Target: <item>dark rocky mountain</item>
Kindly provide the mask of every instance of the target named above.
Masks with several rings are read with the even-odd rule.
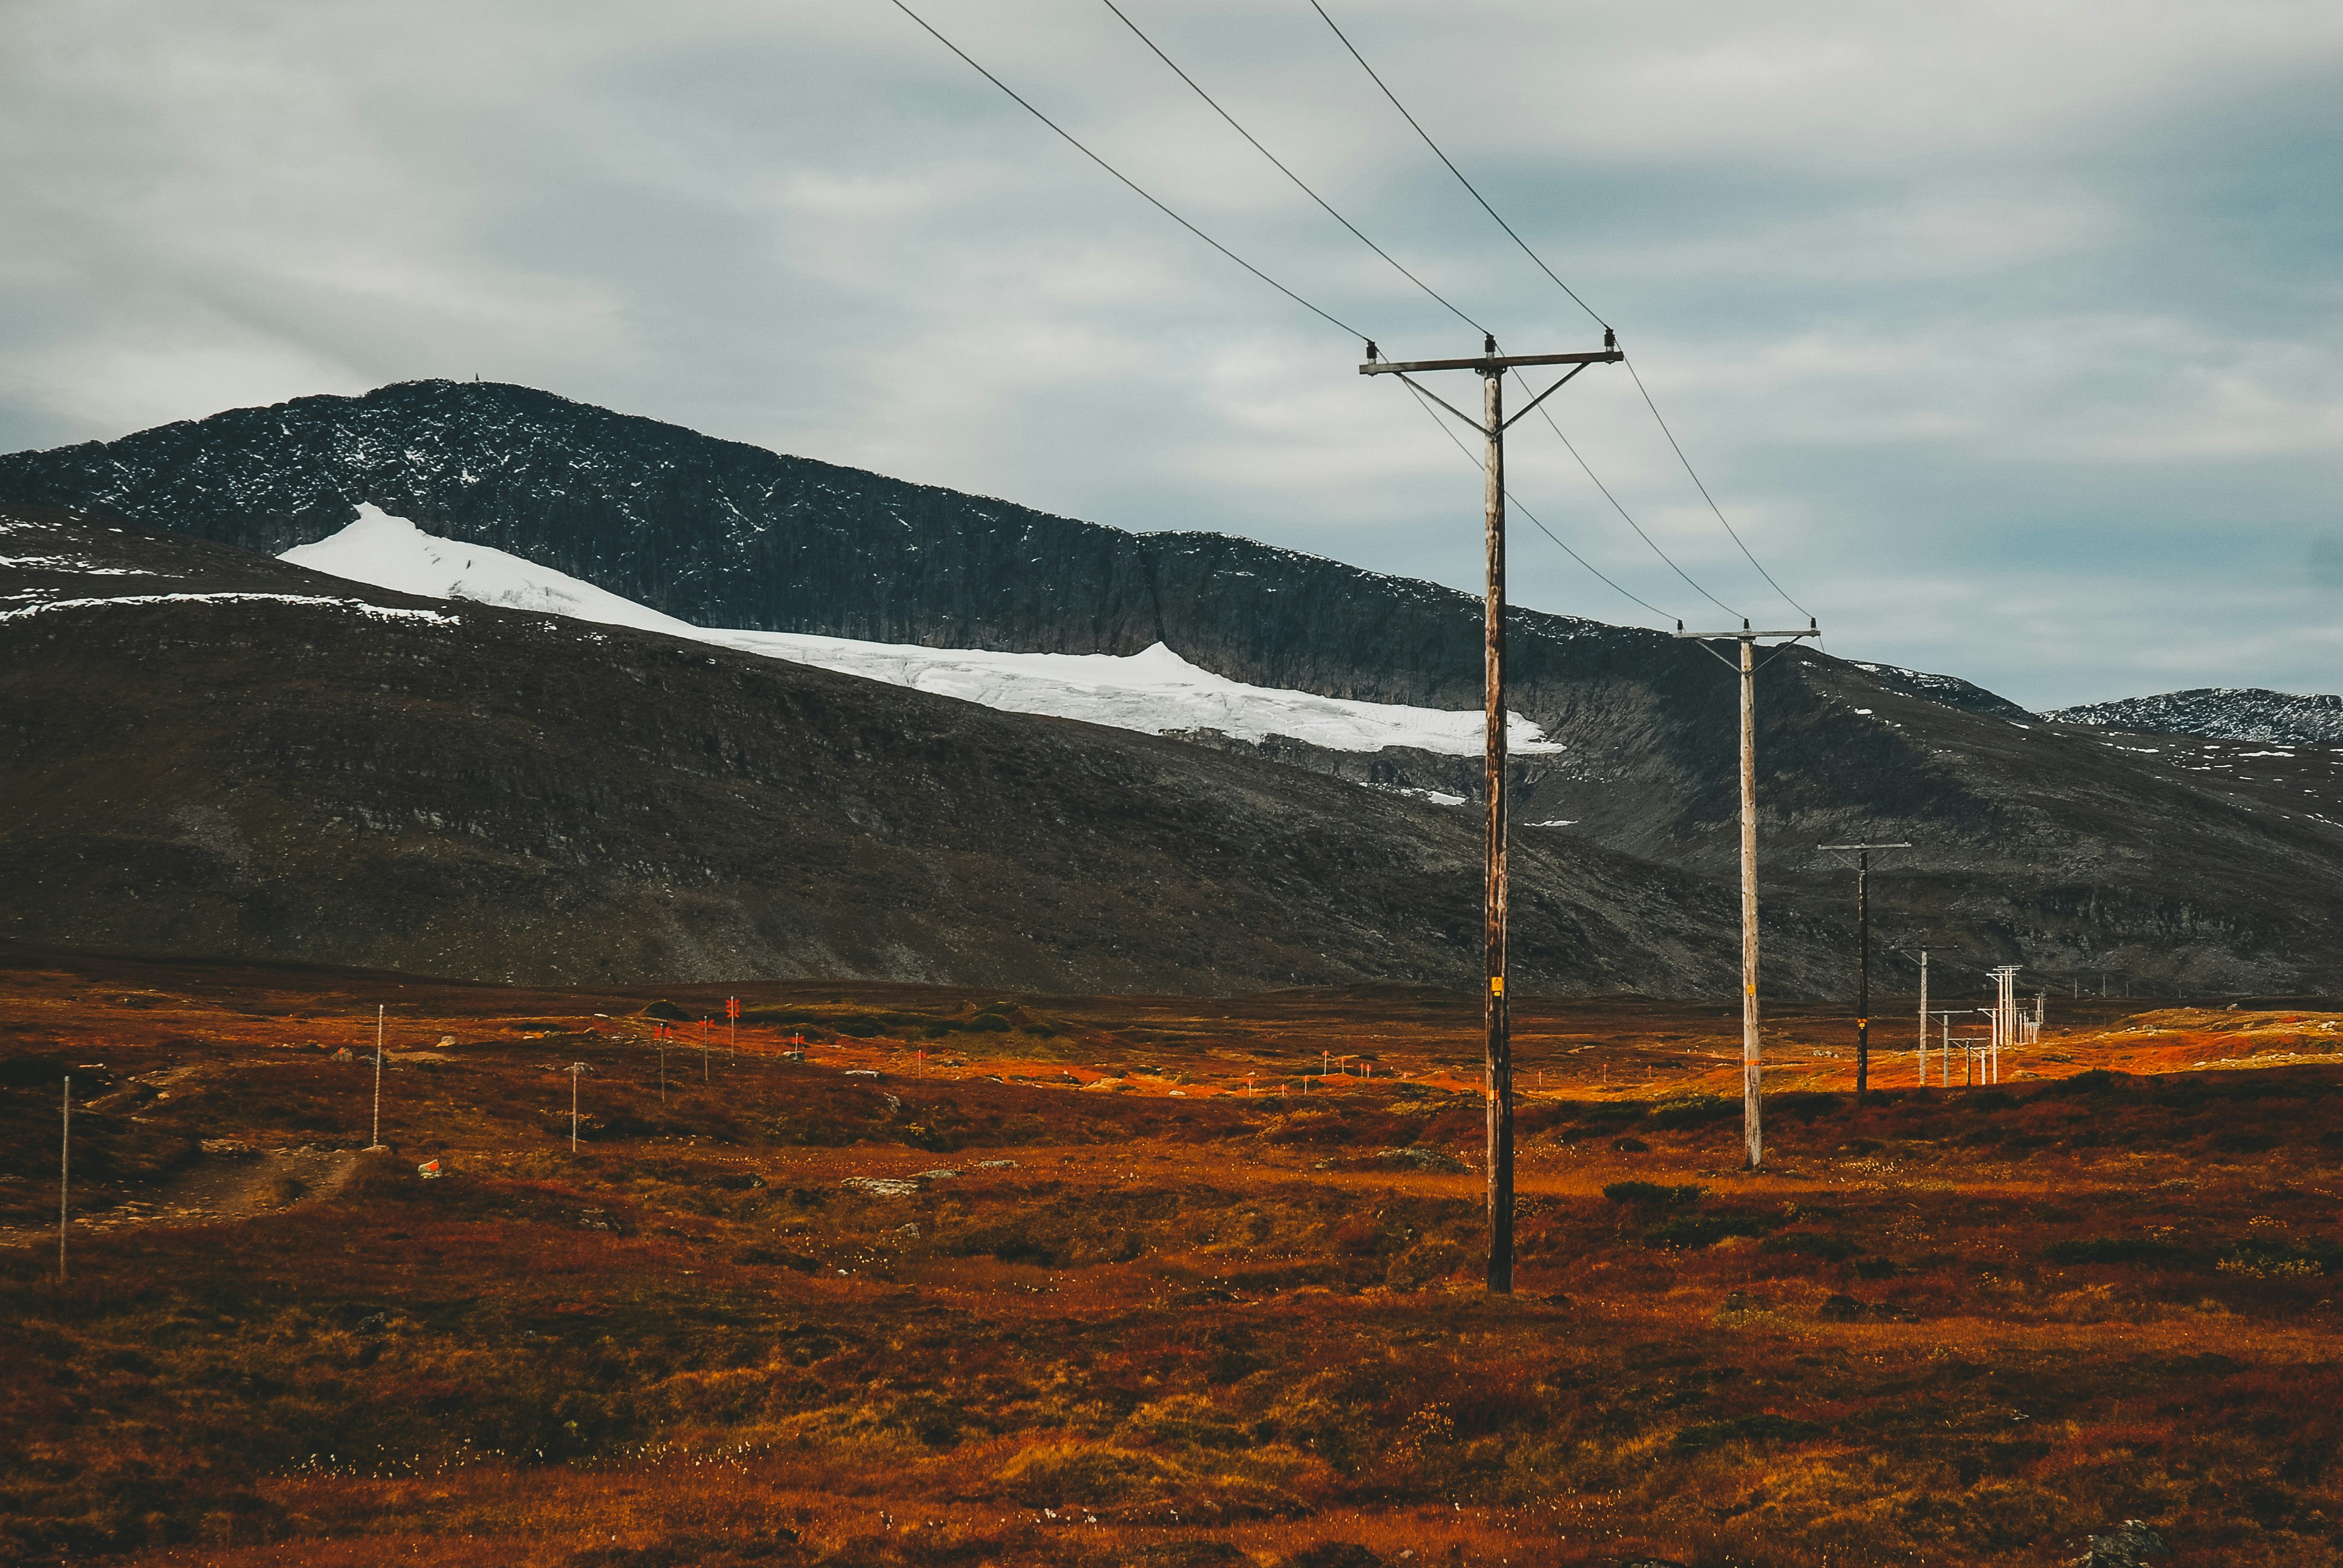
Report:
[[[250,550],[274,552],[336,531],[367,500],[438,534],[512,551],[697,622],[949,646],[1128,654],[1161,639],[1195,664],[1236,679],[1346,697],[1470,709],[1479,704],[1479,602],[1461,594],[1215,534],[1138,535],[727,442],[515,387],[429,381],[219,415],[106,443],[0,457],[0,498],[80,508]],[[2343,836],[2334,779],[2204,772],[2085,729],[2050,723],[1957,678],[1851,663],[1798,648],[1771,666],[1759,685],[1764,875],[1770,899],[1818,928],[1842,920],[1852,879],[1814,845],[1854,838],[1913,839],[1919,848],[1874,876],[1875,911],[1885,932],[1959,943],[1963,963],[2020,962],[2055,980],[2095,980],[2103,969],[2164,984],[2267,990],[2343,980],[2332,932],[2343,912]],[[1592,844],[1645,864],[1656,886],[1731,876],[1735,844],[1733,682],[1706,653],[1653,632],[1523,610],[1513,613],[1513,705],[1570,749],[1523,763],[1522,834]],[[1208,749],[1385,785],[1473,793],[1475,763],[1417,753],[1357,754],[1200,738],[1164,759]]]
[[[1479,831],[1471,815],[1162,739],[990,709],[834,673],[618,628],[381,592],[213,543],[0,505],[0,935],[46,944],[346,963],[433,975],[558,983],[858,976],[1067,990],[1215,990],[1394,980],[1465,987],[1479,971]],[[1694,993],[1731,987],[1730,890],[1552,837],[1524,846],[1516,869],[1515,956],[1525,988]],[[1792,914],[1775,925],[1777,982],[1811,992],[1835,968],[1829,936]]]
[[[2262,742],[2288,746],[2343,746],[2343,695],[2297,695],[2262,689],[2194,689],[2158,695],[2084,705],[2061,709],[2046,716],[2065,723],[2145,734],[2187,735],[2223,740]]]
[[[2030,720],[2039,717],[1998,695],[1956,677],[1916,671],[1880,663],[1852,661],[1852,666],[1887,689],[1963,710],[2011,720]]]

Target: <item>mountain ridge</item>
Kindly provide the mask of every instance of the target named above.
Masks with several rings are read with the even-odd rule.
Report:
[[[2267,689],[2202,688],[2065,708],[2043,716],[2063,723],[2148,734],[2192,735],[2212,739],[2298,745],[2343,745],[2343,695],[2285,693]]]
[[[692,588],[699,624],[727,603],[792,606],[796,630],[931,646],[980,646],[970,627],[1034,651],[1096,651],[1159,640],[1200,668],[1246,684],[1458,710],[1480,706],[1481,604],[1471,597],[1216,534],[1140,536],[773,454],[498,384],[431,382],[224,414],[106,443],[0,457],[0,498],[103,509],[150,527],[261,548],[348,520],[366,501],[451,537],[490,545],[618,593],[646,561],[681,562],[668,579]],[[1767,907],[1825,930],[1845,918],[1848,875],[1819,843],[1910,839],[1911,856],[1874,869],[1871,896],[1882,940],[1956,940],[1976,963],[2016,962],[2079,984],[2106,971],[2258,990],[2343,980],[2330,930],[2343,924],[2343,785],[2329,757],[2209,768],[2085,727],[2043,721],[1958,678],[1868,666],[1796,648],[1771,661],[1757,691],[1761,887]],[[1737,842],[1733,680],[1706,653],[1662,634],[1515,610],[1508,703],[1564,749],[1518,763],[1522,822],[1643,864],[1654,886],[1713,888],[1731,882]],[[1196,734],[1192,746],[1393,789],[1476,795],[1475,759],[1388,750],[1365,754]]]
[[[1469,987],[1480,966],[1479,828],[1467,815],[1151,736],[1016,713],[645,631],[377,589],[210,542],[0,504],[0,774],[14,809],[0,827],[0,932],[23,940],[165,954],[297,959],[449,977],[540,983],[856,977],[1064,990],[1230,990],[1393,980]],[[1524,985],[1566,991],[1712,990],[1730,983],[1729,927],[1697,913],[1726,892],[1586,844],[1551,839],[1516,852],[1516,962]],[[1829,973],[1831,948],[1795,910],[1773,911],[1777,986],[1810,990]]]

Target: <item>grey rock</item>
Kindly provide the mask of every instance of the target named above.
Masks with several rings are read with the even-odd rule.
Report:
[[[2111,1533],[2090,1536],[2087,1553],[2076,1561],[2076,1568],[2140,1568],[2150,1560],[2169,1556],[2169,1552],[2158,1533],[2139,1520],[2127,1520]]]

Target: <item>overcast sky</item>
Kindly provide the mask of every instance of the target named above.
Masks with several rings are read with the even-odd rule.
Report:
[[[0,27],[0,450],[102,437],[233,407],[435,375],[510,380],[739,439],[1135,529],[1218,529],[1469,588],[1478,584],[1480,483],[1465,457],[1393,379],[1358,377],[1359,344],[1219,257],[1059,140],[882,0],[636,5],[8,0]],[[2207,684],[2343,689],[2343,5],[2312,3],[1611,4],[1325,0],[1362,51],[1497,208],[1620,335],[1718,502],[1839,654],[1962,674],[2037,707]],[[936,26],[1134,179],[1260,268],[1403,357],[1472,353],[1478,337],[1308,203],[1094,0],[911,0]],[[1478,210],[1302,0],[1124,0],[1130,16],[1348,218],[1518,352],[1594,347],[1600,331]],[[1702,504],[1623,369],[1596,367],[1548,405],[1619,501],[1719,601],[1775,625],[1790,615]],[[1635,595],[1694,622],[1723,615],[1661,562],[1533,416],[1509,451],[1517,499]],[[1654,620],[1522,526],[1513,550],[1513,597],[1539,608],[1646,625]]]

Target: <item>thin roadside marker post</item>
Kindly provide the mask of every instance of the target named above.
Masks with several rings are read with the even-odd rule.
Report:
[[[1509,874],[1505,778],[1509,717],[1505,702],[1505,517],[1504,436],[1506,429],[1594,364],[1614,364],[1624,358],[1608,327],[1601,351],[1501,357],[1493,336],[1485,334],[1481,357],[1410,362],[1383,362],[1370,341],[1360,375],[1396,375],[1413,392],[1480,434],[1484,439],[1484,1045],[1486,1148],[1487,1288],[1492,1293],[1512,1293],[1514,1259],[1513,1091],[1506,980]],[[1468,369],[1483,378],[1482,412],[1477,419],[1415,381],[1414,373]],[[1505,372],[1525,366],[1566,367],[1555,380],[1508,418],[1503,413],[1503,388]]]
[[[710,1083],[709,1062],[710,1020],[704,1015],[702,1023],[703,1087]]]
[[[573,1062],[568,1070],[572,1079],[572,1125],[570,1136],[570,1146],[574,1154],[578,1148],[579,1119],[578,1081],[583,1072],[588,1070],[588,1064],[581,1062]]]
[[[69,1221],[69,1197],[71,1081],[69,1073],[65,1075],[62,1103],[59,1228],[57,1279],[61,1287],[67,1280],[67,1241]]]
[[[377,1004],[377,1042],[375,1061],[375,1077],[373,1097],[372,1130],[370,1140],[369,1151],[382,1148],[379,1133],[379,1111],[384,1049],[384,1031],[385,1004]]]
[[[1812,617],[1808,629],[1755,632],[1745,618],[1739,632],[1686,633],[1679,621],[1675,638],[1706,646],[1709,641],[1732,639],[1739,645],[1738,665],[1713,648],[1706,649],[1739,674],[1739,746],[1743,1041],[1745,1169],[1753,1171],[1762,1168],[1762,1060],[1759,1027],[1758,980],[1758,908],[1756,878],[1755,729],[1755,648],[1760,638],[1786,638],[1786,644],[1820,635]]]

